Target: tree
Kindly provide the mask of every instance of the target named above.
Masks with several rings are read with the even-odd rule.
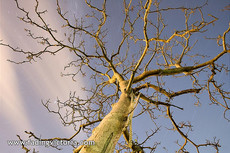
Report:
[[[18,62],[10,60],[11,63],[22,64],[35,61],[39,59],[44,55],[49,54],[54,55],[60,52],[69,50],[76,59],[70,62],[65,68],[76,67],[76,72],[65,74],[62,76],[72,76],[73,81],[79,75],[88,77],[94,83],[92,87],[82,89],[89,94],[87,98],[83,98],[75,93],[71,93],[69,99],[65,101],[57,100],[57,110],[51,110],[49,101],[43,103],[49,112],[56,114],[60,117],[64,125],[73,125],[77,132],[70,138],[40,138],[32,132],[25,131],[29,136],[42,141],[64,140],[69,141],[82,131],[89,135],[88,141],[94,141],[96,145],[84,145],[77,147],[75,145],[74,153],[93,152],[113,152],[117,144],[116,151],[126,150],[136,152],[155,151],[159,143],[149,144],[147,143],[155,134],[164,129],[155,122],[163,117],[171,121],[171,125],[168,125],[168,130],[177,131],[184,140],[183,145],[178,141],[179,148],[177,152],[187,152],[187,148],[188,144],[192,144],[198,153],[203,146],[213,146],[218,153],[220,145],[217,139],[199,144],[190,138],[189,134],[192,130],[192,126],[190,122],[178,122],[173,116],[172,110],[176,112],[183,110],[183,107],[178,105],[178,97],[193,95],[197,100],[194,105],[200,106],[199,98],[202,94],[207,93],[211,103],[222,107],[224,111],[223,117],[229,121],[228,117],[230,93],[221,81],[217,81],[216,78],[223,70],[229,71],[228,66],[223,63],[220,59],[226,56],[230,53],[229,44],[227,44],[227,37],[229,34],[230,26],[223,30],[223,33],[216,38],[205,38],[208,39],[216,39],[217,43],[220,47],[215,56],[209,58],[207,53],[201,54],[196,47],[198,42],[194,36],[206,36],[207,31],[214,23],[218,22],[218,18],[213,15],[207,15],[202,10],[206,7],[207,2],[199,6],[193,7],[162,7],[157,0],[153,1],[151,0],[134,2],[130,1],[125,1],[120,5],[123,5],[123,16],[117,25],[121,25],[119,37],[114,40],[111,31],[118,28],[109,24],[113,20],[110,10],[106,9],[109,2],[105,0],[100,2],[93,2],[85,0],[84,5],[88,7],[86,13],[83,18],[78,18],[70,13],[66,13],[62,8],[61,2],[56,1],[57,11],[59,18],[63,24],[62,29],[57,29],[50,25],[46,19],[47,10],[43,10],[39,7],[40,1],[36,0],[34,11],[35,15],[31,15],[31,12],[21,6],[18,0],[15,0],[17,7],[25,16],[19,17],[21,21],[32,26],[40,31],[46,32],[46,35],[41,35],[37,32],[27,28],[25,30],[29,36],[41,45],[41,51],[27,51],[3,42],[0,45],[8,47],[13,51],[25,55],[25,59]],[[151,128],[151,133],[148,133],[140,143],[137,136],[133,137],[132,121],[139,118],[150,119],[156,126]],[[173,12],[184,14],[184,21],[176,21],[175,25],[169,24],[165,19]],[[186,81],[188,85],[182,85],[176,88],[171,88],[172,80],[176,82]],[[119,141],[122,134],[126,141]],[[28,148],[21,146],[28,152]]]

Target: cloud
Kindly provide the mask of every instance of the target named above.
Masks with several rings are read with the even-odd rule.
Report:
[[[65,65],[72,60],[71,54],[68,50],[54,56],[46,54],[43,59],[33,63],[33,64],[27,63],[29,64],[17,65],[5,60],[10,59],[16,60],[22,58],[22,56],[13,52],[6,47],[0,46],[1,51],[0,54],[0,127],[0,133],[3,133],[0,145],[3,150],[12,152],[20,148],[16,148],[7,146],[6,141],[10,139],[17,139],[16,134],[24,134],[23,138],[27,138],[23,132],[27,130],[31,131],[46,138],[55,137],[71,137],[74,133],[72,127],[68,128],[62,127],[59,117],[54,115],[49,115],[48,111],[41,105],[41,99],[45,100],[50,99],[54,101],[58,98],[64,100],[68,98],[70,91],[78,91],[78,95],[85,95],[79,91],[84,84],[79,77],[77,82],[73,82],[71,78],[61,77],[60,75],[63,70]],[[37,50],[38,46],[31,44],[27,36],[26,38],[23,29],[24,29],[24,25],[16,19],[18,12],[16,11],[5,11],[8,10],[16,10],[14,2],[6,3],[2,3],[0,18],[3,19],[0,23],[0,39],[9,44],[30,50]],[[55,21],[51,19],[49,23],[55,26]],[[45,1],[44,5],[50,6],[52,4]],[[30,7],[31,3],[26,3],[26,7]]]

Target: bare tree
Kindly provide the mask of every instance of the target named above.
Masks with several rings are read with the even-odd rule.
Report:
[[[193,103],[196,105],[200,105],[199,98],[200,94],[207,92],[211,103],[222,107],[224,111],[223,117],[230,122],[228,117],[230,93],[221,82],[216,81],[215,77],[223,71],[229,71],[227,65],[219,64],[219,59],[230,52],[230,48],[226,41],[227,34],[229,37],[230,25],[227,29],[223,29],[223,33],[216,38],[217,44],[220,48],[215,57],[209,57],[198,52],[194,48],[197,42],[195,36],[201,36],[219,19],[213,15],[204,15],[202,9],[207,6],[207,2],[200,6],[191,8],[182,6],[162,8],[159,1],[155,0],[150,0],[134,2],[125,0],[122,2],[124,16],[120,18],[121,22],[121,27],[113,26],[112,29],[109,24],[110,16],[107,9],[107,1],[94,2],[85,0],[84,4],[89,8],[83,18],[79,18],[64,11],[59,0],[56,1],[57,12],[59,16],[59,20],[63,23],[62,29],[64,38],[59,38],[58,34],[61,29],[56,29],[49,24],[45,17],[47,10],[43,10],[39,6],[39,0],[35,0],[36,4],[34,10],[35,15],[23,8],[17,0],[15,0],[17,7],[25,16],[18,18],[23,22],[30,25],[34,28],[46,32],[46,35],[40,35],[29,29],[25,29],[29,36],[41,45],[41,51],[27,51],[3,42],[0,45],[9,47],[13,51],[25,55],[25,59],[21,61],[10,61],[14,63],[19,64],[36,61],[43,55],[48,54],[54,55],[60,52],[69,50],[75,57],[76,60],[70,62],[65,68],[76,67],[76,72],[62,74],[65,76],[71,76],[74,81],[77,76],[81,75],[87,77],[94,83],[92,87],[83,89],[89,96],[84,99],[75,93],[70,93],[69,99],[65,101],[57,100],[57,111],[50,108],[51,101],[42,102],[48,111],[59,116],[64,125],[73,125],[76,132],[71,138],[41,138],[32,132],[25,131],[31,137],[38,140],[45,141],[63,140],[70,141],[80,132],[86,132],[89,136],[88,141],[94,141],[96,145],[90,145],[74,146],[74,153],[80,152],[81,153],[86,152],[101,153],[119,151],[125,150],[129,152],[154,152],[160,142],[152,143],[146,143],[160,130],[166,130],[157,124],[157,120],[164,117],[171,121],[171,125],[168,125],[168,130],[178,131],[184,141],[183,145],[178,142],[179,148],[178,152],[188,152],[186,145],[190,143],[199,151],[201,147],[208,146],[212,146],[218,152],[220,145],[217,139],[199,144],[190,138],[189,134],[192,130],[192,126],[190,122],[182,122],[178,123],[172,112],[182,111],[183,107],[177,105],[177,97],[184,95],[196,97],[198,102]],[[138,133],[133,134],[132,125],[132,121],[139,118],[145,119],[149,119],[156,125],[144,135],[139,136],[143,141],[138,140]],[[172,12],[182,13],[184,17],[183,25],[171,32],[170,26],[164,19],[167,14]],[[178,82],[186,78],[189,88],[181,85],[179,91],[175,91],[175,89],[168,86],[172,79]],[[109,31],[120,28],[120,39],[113,42]],[[197,16],[196,20],[192,20],[190,16]],[[21,146],[28,152],[30,151],[27,147]],[[116,45],[116,48],[110,48],[111,44]],[[125,140],[119,140],[122,134]]]

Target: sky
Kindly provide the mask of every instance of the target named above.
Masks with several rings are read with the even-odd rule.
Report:
[[[70,137],[74,134],[73,127],[63,127],[58,117],[52,114],[49,114],[47,110],[42,106],[41,100],[45,101],[49,99],[54,102],[58,98],[61,100],[67,100],[70,91],[78,91],[78,94],[84,94],[79,92],[84,85],[83,82],[78,82],[74,83],[71,78],[61,77],[61,72],[63,72],[64,68],[71,59],[70,55],[67,53],[62,53],[52,57],[45,57],[41,60],[32,64],[17,65],[7,61],[7,59],[15,59],[21,55],[14,54],[8,49],[1,46],[0,61],[0,129],[1,136],[0,141],[0,146],[4,151],[4,153],[25,152],[18,146],[7,146],[7,140],[18,140],[15,134],[19,134],[23,139],[28,139],[27,135],[23,134],[25,130],[32,131],[42,137],[47,138],[59,136],[60,137]],[[39,49],[35,46],[31,45],[24,31],[24,25],[16,17],[20,15],[15,6],[15,1],[7,1],[1,0],[0,3],[1,8],[0,17],[0,38],[13,45],[28,49]],[[47,150],[42,147],[39,148],[40,152],[56,152],[56,149]],[[33,5],[28,1],[22,5],[29,8]],[[42,3],[48,7],[53,7],[53,3],[44,2]],[[56,24],[54,19],[51,24]],[[69,151],[71,152],[72,148],[70,147]]]
[[[50,100],[54,102],[58,98],[64,100],[68,98],[70,91],[77,91],[78,95],[86,94],[81,92],[80,88],[87,85],[81,78],[77,78],[78,82],[73,82],[71,78],[63,77],[59,74],[64,71],[64,66],[73,59],[69,52],[63,52],[54,56],[43,56],[42,60],[38,60],[32,64],[26,64],[18,65],[8,62],[7,59],[19,60],[21,55],[11,52],[8,48],[0,46],[0,136],[0,148],[6,153],[11,153],[16,152],[20,153],[25,152],[18,146],[9,146],[6,140],[17,140],[16,134],[19,134],[23,139],[28,139],[27,135],[23,133],[26,129],[46,138],[53,137],[68,137],[73,136],[74,132],[72,127],[63,127],[58,117],[52,114],[48,113],[46,109],[41,105],[41,100]],[[213,135],[222,140],[221,141],[222,146],[220,150],[221,153],[227,153],[230,149],[229,143],[230,141],[230,123],[223,119],[223,111],[218,107],[208,105],[207,99],[200,99],[205,102],[199,108],[183,104],[185,111],[174,114],[178,120],[189,119],[197,126],[201,128],[195,130],[190,136],[198,142],[203,142],[207,139],[212,139]],[[14,46],[19,46],[22,48],[35,50],[39,47],[35,45],[25,36],[24,25],[17,18],[21,13],[16,9],[14,0],[0,0],[0,39]],[[219,11],[225,6],[230,3],[226,0],[210,0],[208,6],[205,10],[206,14],[215,12],[219,20],[214,27],[218,28],[211,28],[208,34],[213,37],[223,33],[228,26],[230,20],[229,11]],[[55,18],[55,1],[48,1],[42,0],[41,4],[47,8],[52,8],[48,17],[50,23],[57,27],[60,23]],[[174,133],[167,132],[162,135],[157,135],[157,139],[162,140],[161,149],[164,145],[168,147],[168,151],[175,150],[173,140],[169,140],[164,143],[163,140],[169,139],[169,136],[174,137],[178,136]],[[80,5],[72,0],[64,0],[65,7],[80,16],[80,12],[85,10]],[[208,51],[210,56],[216,55],[215,43],[211,41],[203,43],[201,39],[202,49],[198,48],[197,49]],[[148,124],[145,120],[141,120],[134,124],[134,130],[138,131],[142,129],[141,125]],[[119,5],[114,1],[110,3],[111,13],[116,12]],[[48,152],[53,153],[58,151],[54,149],[39,147],[39,152]],[[172,7],[182,2],[180,1],[173,2],[167,0],[163,5]],[[115,20],[111,20],[111,26],[119,22],[119,13],[113,15]],[[33,3],[27,0],[22,3],[26,8],[33,8]],[[230,66],[230,57],[229,55],[222,59],[222,62]],[[221,75],[218,79],[227,82],[230,80],[229,76],[226,77]],[[116,28],[110,35],[115,39],[118,33]],[[192,101],[193,99],[187,99],[183,96],[177,101]],[[183,3],[183,5],[196,5],[200,1],[194,1],[194,3]],[[202,153],[215,152],[212,150],[201,150]],[[72,148],[64,148],[63,152],[67,151],[71,152]],[[79,135],[76,140],[83,140],[83,136]],[[166,150],[160,149],[156,152],[167,152]],[[174,19],[170,20],[168,22],[173,24]],[[180,18],[174,15],[173,18]],[[227,85],[230,88],[229,82]]]

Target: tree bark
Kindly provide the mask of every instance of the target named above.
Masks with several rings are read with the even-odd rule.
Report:
[[[121,136],[122,132],[126,126],[128,124],[126,124],[130,110],[131,98],[126,92],[122,92],[122,93],[118,102],[114,104],[110,113],[106,115],[99,125],[94,129],[93,128],[92,134],[88,139],[87,141],[94,141],[95,145],[88,145],[81,146],[75,149],[74,152],[75,153],[113,153],[116,145]]]

